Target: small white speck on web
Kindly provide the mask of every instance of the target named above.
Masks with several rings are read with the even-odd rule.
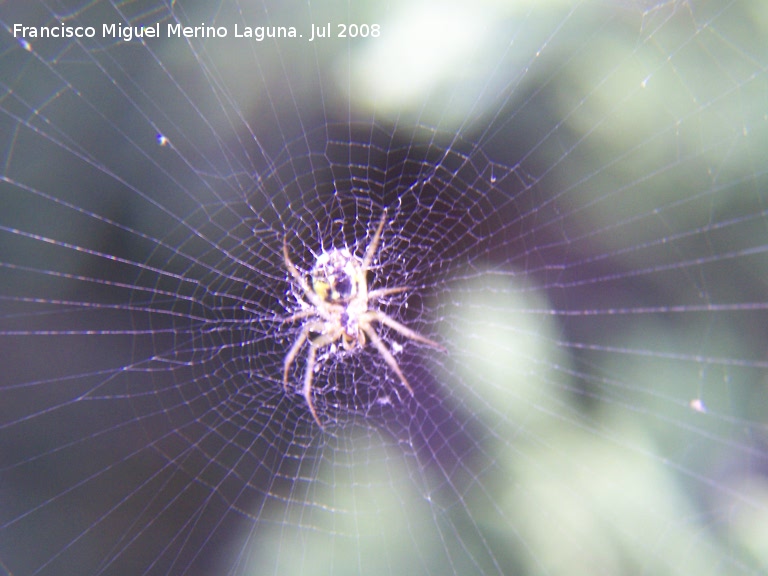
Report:
[[[398,354],[402,352],[403,351],[403,347],[400,343],[396,342],[392,342],[392,345],[391,345],[393,353]]]

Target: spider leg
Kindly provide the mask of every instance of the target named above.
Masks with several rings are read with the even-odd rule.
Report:
[[[314,368],[317,350],[333,343],[340,337],[341,333],[332,332],[329,334],[322,334],[310,341],[310,345],[305,372],[302,393],[313,417],[319,426],[323,429],[323,425],[314,407],[312,396],[312,389],[314,374]],[[307,326],[304,332],[308,333],[317,330],[321,330],[324,326],[320,323],[315,323]]]
[[[392,370],[394,371],[410,394],[412,397],[414,394],[413,389],[402,372],[397,362],[379,336],[373,327],[366,322],[360,323],[360,327],[365,333]]]
[[[305,371],[302,393],[315,420],[322,429],[323,426],[315,409],[312,397],[312,386],[317,350],[334,342],[340,337],[341,333],[332,332],[329,334],[321,334],[314,339],[309,341],[309,349]],[[283,379],[284,389],[288,392],[288,378],[290,370],[302,346],[308,339],[310,333],[323,330],[324,324],[321,322],[311,322],[306,324],[299,336],[294,343],[285,358],[284,363],[284,375]]]
[[[372,240],[368,246],[362,263],[362,268],[363,272],[367,272],[377,250],[383,228],[386,221],[386,208],[382,214],[376,231]]]
[[[395,287],[391,288],[381,288],[373,290],[368,292],[368,301],[374,301],[387,295],[404,292],[409,289],[409,287]]]
[[[370,319],[386,325],[410,339],[423,343],[443,352],[447,352],[446,348],[438,343],[423,336],[391,318],[385,313],[378,310],[370,310],[363,316]]]
[[[308,310],[303,310],[295,313],[287,317],[280,320],[283,323],[291,323],[295,321],[309,316],[316,315],[316,311],[307,309]]]
[[[322,429],[323,425],[314,407],[312,396],[312,388],[314,367],[316,356],[317,347],[312,343],[309,348],[309,352],[307,358],[307,363],[305,371],[303,389],[302,393],[314,419]]]
[[[324,328],[322,322],[310,322],[305,325],[284,359],[284,376],[283,381],[285,390],[288,391],[288,378],[290,369],[294,362],[302,346],[307,340],[310,333],[316,331],[320,331]],[[310,342],[311,345],[316,346],[319,339],[324,338],[324,336],[321,336]],[[321,346],[325,344],[318,344]]]
[[[284,374],[283,381],[284,389],[288,392],[288,378],[290,369],[299,351],[304,343],[307,339],[309,332],[309,328],[305,327],[290,349],[284,360]]]
[[[321,428],[323,427],[314,407],[311,393],[312,389],[313,374],[317,348],[311,341],[307,358],[307,364],[305,370],[304,380],[302,393],[315,420]],[[299,351],[306,340],[310,331],[310,327],[306,327],[301,333],[294,343],[286,357],[284,363],[284,375],[283,382],[285,391],[288,391],[288,378],[290,369]]]

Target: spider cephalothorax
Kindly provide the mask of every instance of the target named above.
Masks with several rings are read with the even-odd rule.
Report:
[[[302,330],[284,359],[284,386],[288,391],[290,370],[302,346],[308,341],[309,347],[303,385],[303,394],[311,413],[318,425],[322,426],[312,399],[312,386],[317,349],[335,346],[339,340],[347,351],[364,347],[369,339],[412,396],[413,390],[392,354],[373,327],[375,323],[383,324],[406,337],[444,351],[442,346],[399,323],[379,309],[371,308],[371,304],[388,295],[406,291],[407,287],[384,287],[368,291],[368,273],[379,244],[386,217],[384,212],[372,239],[361,259],[346,249],[332,249],[319,255],[310,273],[311,286],[291,261],[286,238],[284,238],[283,251],[285,266],[308,302],[302,301],[302,309],[284,320],[288,322],[305,319]]]

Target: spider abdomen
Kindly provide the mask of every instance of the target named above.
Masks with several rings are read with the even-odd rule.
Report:
[[[365,280],[361,275],[361,262],[346,249],[333,249],[321,254],[318,258],[311,274],[313,291],[326,302],[335,303],[347,302],[355,298],[359,292],[360,282]]]

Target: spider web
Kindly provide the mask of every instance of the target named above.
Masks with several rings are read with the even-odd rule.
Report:
[[[74,574],[762,574],[767,570],[768,462],[766,456],[768,289],[766,10],[759,2],[534,2],[469,6],[462,2],[300,4],[222,1],[0,2],[0,547],[0,574]],[[324,427],[317,426],[300,394],[306,348],[298,356],[286,391],[282,365],[303,324],[286,322],[301,295],[284,266],[283,238],[297,268],[307,275],[322,251],[344,247],[362,257],[384,210],[387,220],[368,280],[370,289],[407,286],[375,304],[392,318],[447,347],[445,354],[378,324],[377,330],[415,391],[411,397],[376,349],[321,348],[314,374],[314,403]],[[14,26],[94,26],[93,38],[14,38]],[[311,25],[380,24],[378,37],[309,39]],[[303,38],[236,39],[234,26],[294,26]],[[103,23],[159,27],[161,37],[123,40],[102,34]],[[227,37],[167,37],[167,25],[226,27]]]

